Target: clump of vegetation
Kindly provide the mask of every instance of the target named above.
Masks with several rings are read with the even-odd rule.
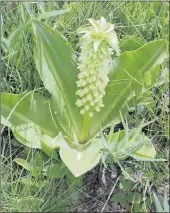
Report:
[[[152,3],[128,2],[84,2],[66,3],[62,2],[44,3],[14,3],[4,3],[4,10],[9,11],[2,16],[2,59],[3,63],[1,100],[2,104],[1,130],[2,138],[2,197],[3,209],[11,212],[16,211],[26,212],[31,211],[68,211],[72,210],[83,211],[104,211],[124,209],[133,212],[148,212],[154,208],[153,201],[156,197],[152,195],[153,190],[162,193],[162,187],[168,191],[168,161],[169,102],[167,69],[168,8],[166,3],[158,2]],[[88,187],[91,177],[99,177],[100,181],[95,183],[95,192]],[[108,181],[113,181],[113,187],[109,189]],[[15,20],[10,24],[11,16]],[[89,203],[94,196],[93,203]]]

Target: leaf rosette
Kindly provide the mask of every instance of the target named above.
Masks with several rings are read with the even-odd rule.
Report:
[[[45,153],[50,156],[59,149],[60,156],[64,163],[75,176],[79,176],[91,169],[98,163],[101,158],[104,147],[100,134],[101,130],[111,125],[120,121],[120,114],[125,117],[128,112],[129,106],[133,105],[135,99],[136,103],[148,88],[145,80],[147,71],[147,81],[151,87],[156,82],[154,73],[167,56],[167,42],[164,40],[159,40],[148,43],[133,51],[128,51],[120,54],[118,39],[115,30],[114,25],[109,23],[108,24],[103,17],[99,20],[88,19],[91,25],[78,30],[78,33],[83,35],[80,40],[80,56],[77,58],[72,47],[62,34],[53,30],[46,25],[38,21],[33,21],[32,23],[35,42],[34,57],[36,66],[41,79],[44,85],[51,95],[48,99],[33,91],[29,93],[15,94],[2,93],[1,97],[2,109],[2,124],[9,126],[12,130],[16,138],[22,143],[29,147],[43,149]],[[152,152],[148,151],[147,160],[155,158],[154,146],[145,144],[151,144],[151,142],[146,136],[142,136],[143,144],[145,148],[140,147],[132,156],[140,156],[140,150],[143,160],[146,147],[151,147]],[[139,139],[133,140],[136,144]]]

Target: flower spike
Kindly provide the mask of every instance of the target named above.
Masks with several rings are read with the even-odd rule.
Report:
[[[80,113],[81,115],[87,114],[92,117],[94,111],[99,112],[104,105],[102,99],[105,94],[105,88],[107,85],[109,80],[107,75],[109,71],[112,58],[112,54],[113,55],[115,51],[118,56],[120,52],[119,49],[119,44],[116,33],[114,30],[114,25],[110,23],[107,23],[105,19],[102,16],[100,20],[88,19],[91,25],[84,28],[78,29],[78,34],[85,34],[81,38],[79,43],[81,51],[79,59],[78,69],[80,70],[76,84],[78,89],[76,93],[79,97],[77,101],[76,100],[76,105],[81,108]]]

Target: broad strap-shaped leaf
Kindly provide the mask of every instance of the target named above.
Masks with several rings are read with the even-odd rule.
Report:
[[[103,99],[104,104],[105,106],[100,113],[95,113],[92,123],[89,135],[89,138],[94,136],[100,129],[101,125],[104,129],[110,123],[119,119],[120,110],[123,116],[128,112],[127,106],[127,102],[133,95],[140,85],[141,84],[137,78],[141,75],[143,79],[145,72],[162,63],[167,56],[167,44],[166,40],[158,40],[145,45],[137,50],[133,51],[126,52],[118,57],[113,61],[112,67],[110,71],[109,76],[110,81],[106,89],[106,94]]]
[[[103,145],[101,139],[94,139],[92,142],[87,145],[80,145],[74,146],[74,145],[67,142],[62,142],[61,145],[59,153],[62,160],[68,168],[73,174],[76,177],[83,175],[85,173],[90,170],[98,164],[102,154],[101,150],[103,147]]]
[[[36,43],[40,46],[42,45],[43,51],[44,56],[49,69],[63,97],[64,102],[68,112],[72,126],[78,138],[80,133],[81,127],[82,119],[79,113],[79,108],[75,104],[77,98],[75,94],[76,90],[77,90],[76,85],[76,81],[78,72],[77,68],[76,59],[72,49],[69,43],[59,33],[54,31],[47,26],[37,21],[33,21],[33,26],[34,34],[36,39]]]
[[[141,39],[137,37],[126,35],[128,36],[123,36],[123,37],[120,41],[120,46],[121,52],[131,51],[135,50],[139,48],[143,45],[144,45],[144,41]]]
[[[34,148],[41,148],[41,140],[50,140],[58,135],[59,131],[55,125],[52,119],[49,107],[48,99],[40,95],[33,92],[28,93],[17,94],[3,93],[1,95],[1,120],[2,124],[11,128],[13,132],[15,137],[22,143],[27,146]]]
[[[68,137],[64,138],[60,132],[57,137],[53,138],[53,140],[40,143],[43,149],[46,153],[47,155],[51,155],[52,151],[53,151],[59,148],[59,153],[62,160],[67,167],[72,173],[75,177],[81,176],[83,174],[90,170],[97,165],[100,159],[102,154],[101,150],[103,149],[103,145],[101,139],[93,139],[92,143],[84,144],[74,144],[69,141]]]
[[[52,95],[50,103],[50,107],[52,112],[54,112],[52,114],[54,121],[58,127],[59,125],[62,130],[62,133],[67,135],[73,138],[73,130],[68,113],[67,109],[64,102],[63,97],[59,88],[49,68],[47,63],[46,62],[46,58],[45,60],[43,49],[44,51],[42,44],[41,44],[38,39],[36,42],[36,48],[34,52],[34,56],[37,69],[41,79],[43,81],[44,85],[46,88]]]

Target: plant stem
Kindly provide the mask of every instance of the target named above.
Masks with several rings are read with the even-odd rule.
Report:
[[[85,143],[88,135],[91,122],[91,119],[88,114],[85,114],[83,118],[83,120],[80,136],[80,142],[81,144]]]

